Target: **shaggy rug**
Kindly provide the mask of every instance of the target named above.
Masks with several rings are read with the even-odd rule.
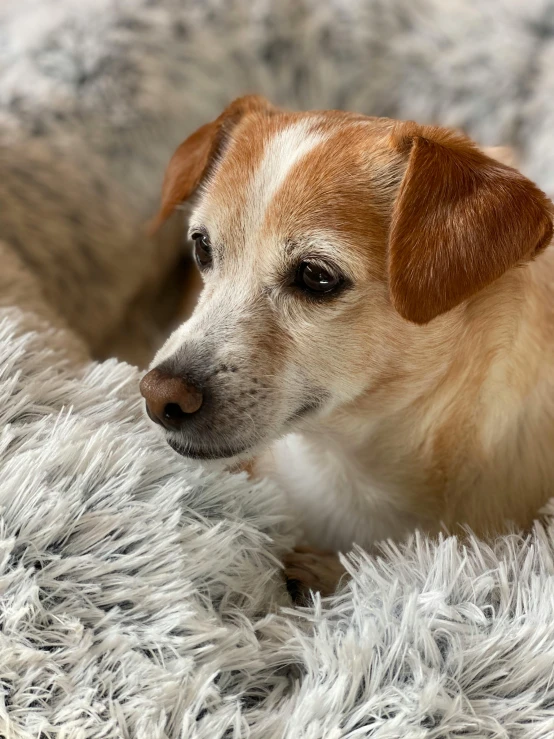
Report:
[[[279,572],[279,557],[292,540],[278,491],[267,483],[251,486],[244,477],[198,468],[175,455],[142,417],[137,389],[138,370],[112,360],[97,365],[81,359],[81,347],[67,331],[42,321],[38,308],[3,308],[0,320],[0,458],[0,735],[9,739],[130,737],[140,739],[242,737],[331,739],[372,736],[382,739],[455,737],[540,739],[554,735],[554,526],[538,525],[530,537],[509,536],[490,548],[473,540],[463,548],[452,538],[433,543],[417,536],[403,548],[388,547],[381,558],[355,553],[348,564],[354,578],[341,595],[303,610],[289,608]]]
[[[470,538],[464,547],[451,537],[432,542],[417,535],[403,546],[386,545],[379,557],[353,552],[346,563],[353,578],[338,596],[304,609],[291,607],[280,574],[279,559],[295,538],[278,488],[189,463],[172,452],[142,415],[136,368],[114,360],[92,363],[63,290],[52,288],[53,270],[44,260],[30,261],[28,222],[19,218],[0,246],[0,736],[9,739],[239,739],[341,739],[362,737],[385,739],[541,739],[554,736],[554,524],[548,514],[527,537],[514,533],[489,546]],[[99,215],[108,229],[117,187],[125,193],[126,222],[119,260],[132,259],[132,230],[152,209],[165,157],[180,138],[244,89],[262,90],[275,100],[302,106],[340,106],[465,126],[484,144],[516,144],[526,170],[554,191],[552,150],[554,26],[551,2],[497,0],[486,5],[455,0],[446,14],[439,0],[367,0],[248,1],[48,0],[0,5],[0,134],[6,150],[19,146],[18,168],[35,173],[35,146],[63,165],[41,169],[62,191],[81,192],[73,183],[101,169],[109,184],[91,209],[88,196],[80,206]],[[103,280],[87,281],[77,270],[79,311],[93,310],[95,326],[109,318],[110,304],[96,302]],[[1,202],[27,204],[27,187],[13,178]],[[74,195],[56,216],[81,232],[90,222],[76,223]],[[68,259],[66,250],[54,273],[58,280]],[[137,262],[151,267],[142,244]]]
[[[174,454],[141,416],[136,368],[113,361],[97,364],[80,361],[80,346],[62,329],[41,322],[40,310],[4,308],[0,319],[0,458],[0,735],[9,739],[92,739],[124,737],[140,739],[243,737],[269,739],[377,737],[381,739],[458,737],[538,739],[554,735],[554,526],[538,525],[530,537],[509,536],[490,548],[473,540],[463,548],[452,538],[433,543],[417,536],[401,549],[388,546],[382,558],[355,553],[348,565],[354,579],[340,595],[306,610],[288,608],[277,562],[291,540],[278,491],[266,483],[252,487],[245,478],[194,467]]]

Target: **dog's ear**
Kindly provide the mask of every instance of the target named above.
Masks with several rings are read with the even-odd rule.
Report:
[[[548,245],[553,231],[551,203],[536,186],[517,171],[489,157],[464,136],[439,128],[406,123],[398,126],[391,136],[391,145],[407,159],[407,166],[394,203],[389,238],[388,270],[391,300],[399,313],[408,320],[422,324],[451,309],[498,278],[511,267],[534,256]]]
[[[255,95],[249,95],[234,100],[221,114],[217,119],[202,126],[192,134],[177,148],[168,165],[164,178],[160,208],[150,227],[151,232],[155,232],[171,214],[177,206],[191,196],[207,174],[211,165],[223,151],[231,131],[246,114],[255,111],[268,113],[275,110],[265,98]]]

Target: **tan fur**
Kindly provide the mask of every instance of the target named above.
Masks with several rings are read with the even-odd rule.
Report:
[[[206,287],[193,318],[171,337],[154,364],[186,354],[189,342],[222,336],[217,356],[238,356],[265,382],[264,410],[244,422],[241,439],[253,439],[242,458],[258,454],[257,470],[281,480],[313,546],[346,549],[355,541],[368,548],[379,538],[401,538],[417,527],[431,533],[470,526],[481,535],[493,535],[513,525],[527,527],[554,489],[554,324],[552,206],[543,194],[521,174],[487,155],[461,134],[438,128],[337,112],[292,113],[275,109],[257,97],[235,105],[223,148],[214,153],[213,136],[228,112],[183,144],[168,172],[159,221],[166,217],[179,199],[198,191],[198,203],[191,216],[191,227],[208,230],[217,256],[216,266],[205,274]],[[352,285],[334,299],[310,301],[287,285],[299,261],[312,259],[336,265]],[[312,396],[323,399],[318,410],[296,420],[294,410]],[[275,441],[292,431],[301,435]]]
[[[116,185],[101,161],[84,148],[63,156],[55,147],[50,149],[40,137],[31,141],[0,143],[0,201],[2,208],[0,219],[0,237],[40,285],[43,298],[68,326],[79,335],[95,358],[117,357],[144,367],[162,340],[176,306],[170,289],[179,258],[182,234],[165,227],[153,240],[146,236],[141,216],[125,193]],[[9,283],[11,278],[9,268],[0,260],[1,276]]]

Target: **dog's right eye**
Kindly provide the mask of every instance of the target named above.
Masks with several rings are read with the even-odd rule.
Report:
[[[297,287],[312,295],[319,296],[325,296],[336,292],[344,283],[344,278],[330,265],[313,261],[304,261],[298,267],[295,278],[295,283]]]
[[[195,260],[200,270],[205,269],[211,265],[212,261],[212,256],[211,245],[206,234],[202,233],[193,233],[191,237],[194,243],[194,254]]]

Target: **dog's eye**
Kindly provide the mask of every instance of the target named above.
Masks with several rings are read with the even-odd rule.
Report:
[[[301,263],[296,274],[295,284],[305,291],[314,294],[322,294],[331,293],[338,289],[343,283],[343,278],[329,266],[325,266],[321,264],[306,261]]]
[[[202,233],[193,233],[191,237],[194,242],[194,256],[199,269],[206,269],[212,262],[212,257],[211,246],[208,237]]]

